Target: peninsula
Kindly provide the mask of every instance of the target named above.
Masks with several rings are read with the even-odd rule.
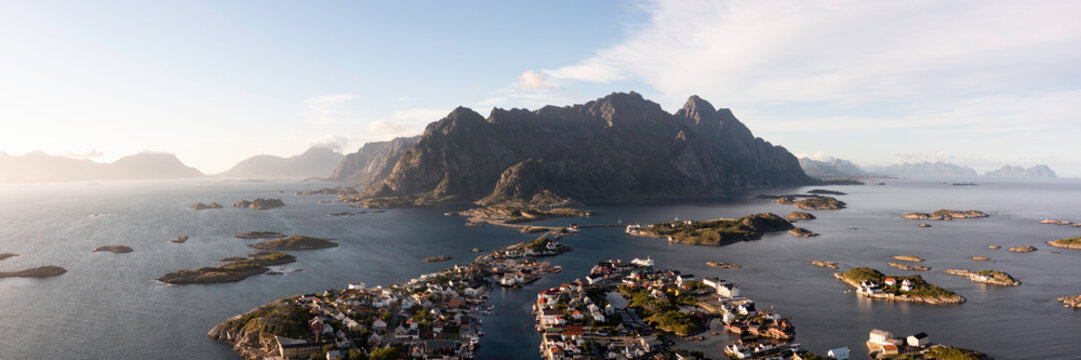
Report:
[[[668,239],[669,242],[703,245],[725,245],[741,241],[759,239],[764,233],[789,230],[795,227],[788,221],[774,214],[767,212],[743,217],[738,219],[719,219],[703,221],[677,221],[654,224],[643,227],[636,225],[628,226],[626,232],[631,235]]]
[[[902,276],[887,276],[877,270],[869,268],[855,268],[844,273],[834,273],[834,277],[855,288],[857,294],[874,299],[881,300],[913,302],[918,302],[932,304],[957,304],[965,302],[965,298],[949,290],[944,289],[924,281],[920,275]]]

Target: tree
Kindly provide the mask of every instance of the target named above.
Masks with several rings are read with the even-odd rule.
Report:
[[[400,352],[397,348],[388,346],[389,347],[381,348],[376,350],[371,353],[370,360],[395,360],[401,358]]]

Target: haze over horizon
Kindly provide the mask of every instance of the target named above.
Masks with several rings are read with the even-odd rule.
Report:
[[[169,152],[206,174],[219,173],[256,153],[291,157],[314,145],[349,153],[366,142],[416,134],[460,104],[486,115],[490,108],[580,104],[614,92],[636,91],[672,113],[692,94],[729,109],[756,134],[797,154],[818,154],[851,160],[861,165],[943,160],[985,171],[1006,165],[1048,164],[1062,176],[1081,176],[1081,162],[1070,157],[1081,134],[1081,22],[1074,21],[1081,3],[988,1],[887,3],[695,2],[661,0],[630,3],[612,1],[548,3],[324,3],[318,7],[289,2],[81,3],[0,3],[0,78],[1,151],[17,155],[33,151],[105,162],[143,151]]]

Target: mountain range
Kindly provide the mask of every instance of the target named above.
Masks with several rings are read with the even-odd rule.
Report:
[[[272,155],[257,155],[241,161],[230,169],[215,176],[242,178],[296,178],[327,177],[341,164],[345,156],[332,150],[318,147],[312,147],[301,154],[286,158]]]
[[[856,164],[850,161],[842,159],[834,159],[830,161],[823,161],[815,160],[805,157],[800,157],[799,162],[800,166],[808,176],[819,178],[844,177],[859,177],[869,175],[866,171]]]
[[[984,175],[991,177],[1016,177],[1039,178],[1053,178],[1057,177],[1054,171],[1046,165],[1037,165],[1027,169],[1019,166],[1006,165],[999,169],[986,172]]]
[[[330,176],[329,179],[339,181],[353,183],[362,187],[367,187],[389,176],[402,155],[419,141],[420,136],[396,138],[390,141],[370,142],[363,145],[357,152],[346,155]]]
[[[811,184],[816,182],[803,172],[796,157],[783,148],[758,138],[727,109],[717,109],[699,96],[691,96],[682,108],[672,114],[665,112],[659,105],[632,93],[617,93],[583,104],[563,107],[547,106],[534,111],[522,109],[493,109],[487,119],[469,108],[459,107],[437,122],[429,124],[415,144],[402,154],[390,174],[353,199],[357,201],[387,200],[418,204],[443,201],[473,201],[485,204],[509,202],[548,203],[613,201],[712,196],[731,190],[752,187]]]
[[[906,177],[974,177],[979,175],[974,169],[956,164],[939,161],[932,163],[927,161],[919,163],[911,163],[895,164],[887,166],[871,166],[867,168],[867,171],[874,174],[882,175]]]
[[[45,154],[44,152],[36,151],[19,156],[15,156],[0,152],[0,183],[21,183],[100,180],[190,178],[203,177],[201,172],[180,162],[175,155],[160,153],[143,153],[127,156],[110,163],[100,163],[85,159],[75,159]]]

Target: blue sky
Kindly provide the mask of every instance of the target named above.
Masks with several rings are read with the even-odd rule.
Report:
[[[197,2],[0,2],[0,149],[16,155],[35,150],[107,161],[139,151],[170,152],[207,173],[216,173],[249,156],[261,153],[289,156],[315,144],[353,151],[365,142],[415,134],[459,104],[486,113],[491,108],[578,104],[614,91],[638,91],[673,112],[691,94],[701,95],[719,107],[728,107],[757,134],[798,154],[832,155],[870,165],[915,160],[948,160],[984,170],[1004,164],[1049,164],[1064,175],[1081,176],[1081,161],[1074,158],[1081,132],[1081,28],[1071,16],[1081,10],[1078,2],[1009,2],[985,1],[878,3],[856,2],[709,2],[660,0],[656,1],[454,2],[273,2],[269,1]]]

